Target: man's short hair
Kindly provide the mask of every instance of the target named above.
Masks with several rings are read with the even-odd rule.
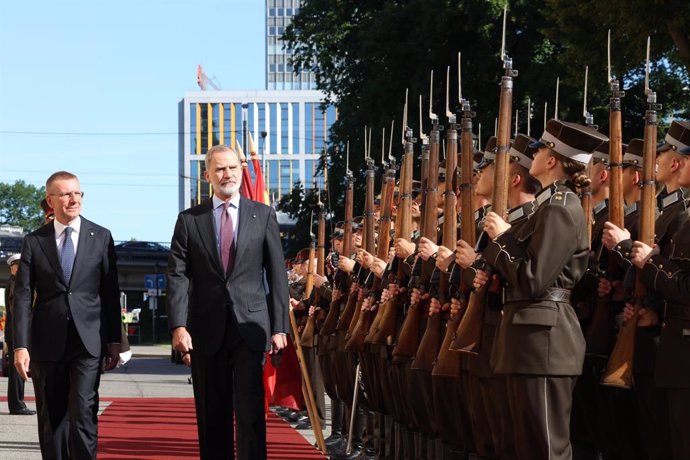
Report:
[[[234,149],[229,146],[225,144],[220,144],[212,147],[207,151],[205,159],[205,166],[208,171],[212,158],[215,153],[227,151],[233,152],[241,163],[241,160],[238,153]]]
[[[60,180],[67,180],[74,179],[78,180],[78,178],[75,174],[65,171],[57,171],[48,178],[46,182],[46,192],[48,192],[49,188],[55,181]]]

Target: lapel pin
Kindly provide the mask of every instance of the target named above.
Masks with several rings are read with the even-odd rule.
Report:
[[[253,213],[252,218],[256,218],[256,215],[254,214]]]
[[[90,233],[90,236],[94,236],[94,232],[92,230]]]

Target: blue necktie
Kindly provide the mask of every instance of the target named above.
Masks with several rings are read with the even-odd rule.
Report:
[[[60,259],[60,263],[63,271],[65,282],[69,284],[73,268],[75,253],[74,245],[72,240],[71,235],[74,229],[69,226],[65,228],[64,233],[65,237],[64,240]]]

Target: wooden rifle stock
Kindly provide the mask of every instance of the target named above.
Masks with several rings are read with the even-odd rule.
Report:
[[[325,210],[323,205],[319,202],[320,208],[318,224],[317,237],[316,257],[317,261],[316,273],[321,276],[325,276]],[[309,316],[301,337],[300,342],[303,347],[312,348],[314,345],[314,338],[316,334],[316,323],[315,314]],[[314,304],[316,307],[320,307],[322,299],[317,289]]]
[[[620,98],[613,97],[610,107],[609,172],[609,221],[620,228],[624,228],[624,201],[622,167],[623,158],[622,145],[622,123],[620,105]],[[603,297],[596,297],[592,316],[586,333],[587,349],[589,353],[606,356],[609,350],[611,323],[611,294]],[[617,266],[613,260],[609,257],[607,276],[611,279],[615,278],[615,274],[619,271]]]
[[[657,110],[661,108],[656,102],[656,94],[650,91],[647,95],[648,107],[645,116],[645,129],[644,134],[642,195],[640,205],[639,240],[652,247],[654,246],[655,226],[655,170],[657,127]],[[631,388],[633,381],[633,364],[637,324],[640,306],[646,294],[646,289],[641,280],[639,270],[636,277],[634,311],[633,316],[621,326],[617,340],[608,362],[606,371],[602,377],[601,383],[604,385],[625,388]]]
[[[437,239],[438,218],[437,213],[437,197],[439,166],[439,126],[435,123],[430,136],[428,175],[426,181],[425,199],[423,213],[423,224],[421,235],[435,243]],[[396,346],[393,351],[393,356],[400,358],[410,358],[414,357],[420,344],[420,337],[421,321],[429,303],[428,299],[423,301],[421,299],[418,303],[410,305],[402,325]],[[420,258],[418,262],[422,264],[422,271],[419,286],[422,294],[426,291],[434,266],[434,260],[424,261]]]
[[[373,255],[375,251],[375,233],[374,210],[374,191],[375,169],[373,160],[369,157],[366,158],[367,163],[364,223],[364,232],[363,247],[366,252]],[[361,346],[371,323],[371,307],[362,311],[364,301],[369,295],[370,289],[365,289],[367,284],[366,282],[360,288],[363,295],[363,301],[357,303],[357,308],[354,314],[347,333],[346,338],[345,351],[357,351]],[[370,271],[366,278],[368,279],[373,275]]]
[[[437,122],[432,124],[430,151],[428,188],[425,213],[430,219],[425,228],[425,233],[431,236],[430,240],[436,242],[438,221],[437,213],[439,162],[440,129]],[[431,372],[442,342],[442,315],[438,313],[429,313],[424,332],[414,357],[411,368]],[[448,229],[446,223],[451,229],[450,235],[443,233],[442,245],[451,246],[455,243],[456,229],[456,220],[455,201],[448,198],[451,194],[455,198],[452,180],[454,170],[446,169],[446,178],[444,194],[444,232]],[[448,274],[440,274],[439,293],[448,290]],[[447,158],[457,158],[457,138],[454,152],[450,150],[454,148],[449,144]],[[433,270],[435,270],[434,258],[427,261]],[[452,208],[448,207],[452,204]]]
[[[306,284],[302,299],[307,301],[310,299],[313,289],[314,284],[315,256],[316,251],[315,248],[315,243],[313,240],[310,246],[309,255],[308,270]],[[314,315],[309,315],[306,323],[301,335],[296,337],[296,341],[299,341],[301,346],[307,343],[309,347],[313,347],[315,327]]]
[[[511,114],[512,110],[512,77],[507,74],[502,79],[500,101],[500,108],[498,126],[497,150],[492,205],[492,210],[505,219],[507,210],[508,174]],[[486,285],[470,293],[467,303],[467,308],[457,329],[451,347],[451,351],[460,351],[479,354],[482,335],[486,298],[491,282]],[[469,131],[464,124],[469,123],[469,129],[471,135],[471,118],[463,115],[463,136],[462,165],[463,181],[472,179],[466,176],[465,169],[471,167],[471,145],[465,145],[465,132]],[[466,230],[474,232],[475,224],[473,220],[473,213],[469,212],[472,208],[464,208],[468,204],[463,195],[462,232],[464,238]],[[475,240],[464,240],[474,246]]]
[[[458,155],[456,125],[451,123],[447,132],[447,144],[446,169],[447,173],[444,208],[443,245],[451,249],[455,247],[457,232],[457,214],[455,209],[456,201],[454,180]],[[462,132],[461,145],[461,176],[460,185],[462,206],[468,206],[462,216],[462,236],[469,244],[474,245],[475,235],[472,208],[473,201],[472,174],[472,157],[463,152],[473,152],[471,117],[468,125],[465,125]],[[459,376],[461,361],[461,355],[450,351],[451,344],[467,304],[463,298],[461,312],[455,315],[450,315],[446,322],[444,336],[433,367],[432,375],[443,376]],[[440,287],[440,300],[442,304],[447,302],[450,274],[443,273],[441,278]],[[460,270],[459,266],[453,264],[453,270]]]

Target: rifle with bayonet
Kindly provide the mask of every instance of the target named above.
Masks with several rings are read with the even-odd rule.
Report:
[[[427,292],[434,267],[434,260],[423,261],[418,255],[415,264],[421,264],[419,277],[412,277],[409,287],[419,290],[419,301],[411,302],[404,320],[392,355],[399,359],[410,358],[414,357],[419,346],[421,321],[429,303],[429,299],[422,296]],[[429,138],[429,160],[424,199],[424,207],[422,211],[422,221],[421,236],[436,243],[438,222],[437,209],[438,180],[439,168],[440,129],[437,116],[430,109],[430,117],[433,124]],[[433,71],[432,73],[432,95],[433,93]],[[408,133],[411,137],[411,129]]]
[[[353,204],[353,188],[354,180],[352,172],[349,168],[349,143],[348,141],[346,153],[346,176],[345,209],[344,232],[343,238],[342,254],[348,258],[351,254],[352,230]],[[345,298],[338,298],[334,297],[331,303],[329,311],[321,331],[322,335],[333,335],[336,331],[336,329],[340,315],[340,305],[343,301],[350,302],[347,284],[349,277],[343,270],[338,270],[335,276],[335,280],[334,285],[338,288]]]
[[[457,134],[455,122],[455,114],[450,111],[449,95],[450,81],[450,67],[447,67],[446,80],[446,114],[451,125],[449,129],[455,132],[454,139],[448,139],[446,158],[446,179],[444,193],[444,218],[441,245],[451,249],[455,244],[457,229],[456,199],[453,181],[457,159]],[[439,311],[435,313],[429,312],[424,333],[411,368],[430,372],[433,368],[442,342],[442,315]],[[438,288],[434,290],[430,304],[438,302],[442,305],[446,302],[449,285],[449,273],[439,273]],[[433,126],[438,124],[438,118],[433,112],[430,98],[429,115]],[[431,136],[439,136],[439,129],[432,129]],[[434,265],[436,259],[432,258],[430,262]]]
[[[364,234],[363,245],[363,249],[370,254],[375,253],[374,196],[375,166],[367,148],[365,151],[365,161],[367,165],[365,191]],[[345,351],[358,351],[360,347],[363,343],[371,323],[371,309],[360,307],[353,318],[349,334],[346,340]],[[375,276],[369,268],[363,289],[364,289],[363,297],[368,298],[373,286]]]
[[[321,201],[320,193],[317,188],[318,205],[319,209],[316,248],[316,274],[323,277],[325,274],[325,216],[326,214],[324,205]],[[303,330],[300,340],[302,346],[309,348],[314,347],[314,339],[316,332],[316,312],[309,315],[307,322]],[[313,305],[318,308],[321,303],[321,296],[318,288],[314,297]],[[313,241],[313,235],[310,228],[310,233]],[[312,258],[310,249],[310,263]]]
[[[654,246],[656,210],[655,185],[655,172],[657,129],[657,111],[661,110],[661,105],[656,103],[656,93],[649,88],[650,41],[648,37],[647,46],[645,83],[645,90],[648,106],[645,116],[642,182],[642,196],[640,204],[639,240],[652,247]],[[608,386],[627,388],[632,387],[633,363],[636,332],[641,304],[646,295],[646,288],[642,282],[639,269],[636,278],[633,303],[634,307],[633,316],[622,324],[616,343],[610,357],[606,371],[603,376],[601,383]]]
[[[476,245],[476,230],[473,211],[474,203],[474,190],[472,182],[473,172],[473,159],[472,118],[477,115],[471,110],[470,102],[462,97],[461,86],[460,54],[458,60],[459,100],[462,113],[461,126],[460,184],[459,188],[461,192],[461,238],[471,246]],[[432,372],[433,376],[456,376],[460,375],[461,354],[450,350],[451,345],[467,307],[467,300],[470,294],[470,287],[463,283],[453,295],[459,298],[461,305],[461,310],[447,319],[445,335]],[[455,114],[446,111],[449,119],[448,142],[448,154],[446,158],[446,165],[447,171],[455,170],[457,146],[457,127]],[[454,211],[450,222],[444,221],[444,228],[443,232],[444,246],[453,248],[455,244],[448,235],[455,237],[456,232],[454,228],[456,224],[456,215]],[[450,207],[455,205],[455,191],[451,180],[447,179],[444,217],[448,220]],[[449,290],[444,288],[444,278],[441,277],[441,294],[445,295]],[[451,270],[460,270],[459,266],[453,262]],[[452,273],[446,277],[448,283]]]
[[[415,140],[411,130],[407,125],[407,90],[406,95],[403,115],[402,136],[402,143],[405,151],[401,160],[399,187],[398,208],[395,223],[395,238],[401,238],[409,241],[411,237],[411,204],[413,157],[413,147]],[[381,318],[378,331],[374,331],[372,343],[379,344],[392,344],[396,335],[396,315],[399,307],[407,300],[406,290],[400,289],[397,295],[388,301],[381,304]],[[403,266],[405,261],[397,256],[394,260],[394,266],[389,275],[389,284],[395,284],[402,288],[405,282],[406,276]]]
[[[609,66],[609,82],[611,86],[612,95],[609,106],[610,110],[609,119],[610,127],[609,138],[609,199],[608,206],[609,216],[608,220],[620,228],[624,228],[624,201],[622,167],[623,158],[622,143],[621,98],[625,95],[619,88],[618,82],[611,78]],[[602,297],[596,296],[591,317],[585,334],[586,340],[586,351],[591,354],[605,356],[609,353],[610,341],[610,331],[612,327],[611,300],[611,293]],[[595,260],[596,268],[600,276],[604,276],[610,279],[618,279],[619,269],[614,259],[609,256],[607,270],[602,272],[599,260]],[[587,111],[585,106],[584,113],[588,126],[593,126],[593,117]],[[585,217],[591,219],[591,210]],[[608,53],[610,57],[610,31]],[[591,224],[588,228],[591,234]]]
[[[383,237],[389,248],[392,219],[392,211],[394,204],[396,165],[395,159],[392,155],[393,133],[393,126],[392,124],[388,156],[389,161],[385,173],[385,196],[382,192],[381,215],[379,226],[379,238]],[[398,297],[378,303],[376,316],[364,342],[382,345],[387,343],[388,337],[395,336],[395,316],[397,309]],[[381,283],[386,285],[395,280],[393,275],[397,269],[396,258],[392,257],[386,266]],[[382,260],[389,260],[388,252],[383,253],[383,247],[379,246],[377,257]],[[399,212],[396,218],[396,224],[404,218]]]
[[[501,80],[501,85],[499,107],[499,115],[497,125],[497,143],[492,200],[492,210],[502,218],[507,220],[508,200],[509,156],[512,108],[513,78],[518,75],[518,71],[512,68],[512,59],[505,53],[505,42],[507,11],[507,4],[504,9],[501,55],[504,71],[504,75]],[[471,292],[467,309],[457,330],[456,336],[451,349],[478,354],[480,348],[487,293],[492,287],[493,282],[487,282],[484,286]],[[483,246],[487,235],[483,234],[479,244]],[[478,252],[482,252],[480,247]]]

